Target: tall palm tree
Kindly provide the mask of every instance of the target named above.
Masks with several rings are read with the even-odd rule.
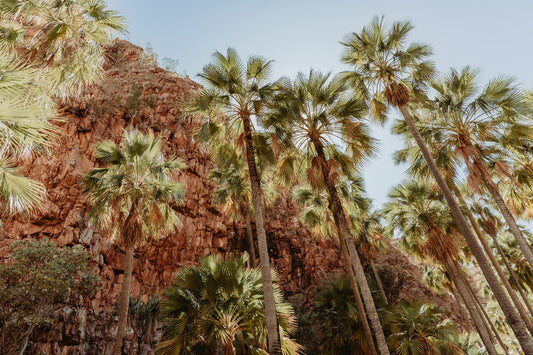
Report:
[[[115,355],[120,355],[126,327],[129,301],[129,294],[132,275],[134,248],[154,239],[160,238],[180,225],[180,220],[170,204],[180,202],[184,194],[185,186],[173,180],[173,175],[185,166],[182,162],[173,158],[166,160],[161,151],[163,142],[151,132],[147,136],[135,130],[125,131],[119,145],[111,141],[104,141],[96,146],[96,156],[107,166],[93,169],[83,177],[84,193],[89,194],[89,201],[93,205],[88,215],[93,223],[107,233],[110,239],[124,246],[126,253],[124,269],[124,278],[120,298],[119,316],[116,340],[113,351]]]
[[[347,248],[350,260],[346,260],[346,264],[352,266],[364,300],[370,322],[375,333],[379,353],[389,354],[384,334],[354,241],[349,222],[336,186],[336,182],[341,174],[353,180],[356,166],[374,151],[374,139],[369,136],[367,126],[358,119],[366,112],[366,105],[360,100],[348,94],[347,87],[339,75],[329,80],[329,74],[325,75],[311,70],[309,75],[299,74],[294,84],[287,81],[281,85],[276,101],[265,124],[283,133],[303,157],[298,168],[305,174],[315,188],[324,189],[329,193],[330,209],[337,227]],[[346,153],[341,152],[335,144],[340,141],[346,148]]]
[[[409,104],[412,99],[416,99],[423,95],[423,88],[425,83],[433,74],[433,64],[426,59],[431,53],[429,46],[415,43],[406,46],[407,36],[413,27],[409,22],[396,22],[389,29],[384,23],[383,19],[375,18],[369,26],[364,27],[361,33],[353,33],[346,38],[343,44],[346,48],[342,58],[345,63],[351,66],[353,71],[346,73],[346,80],[352,83],[355,89],[360,92],[373,94],[370,100],[374,116],[385,121],[388,104],[399,109],[424,157],[432,174],[449,206],[453,216],[466,242],[470,248],[523,349],[527,353],[533,353],[533,340],[524,328],[521,320],[500,284],[487,258],[484,254],[450,190],[441,174],[410,113]]]
[[[457,260],[460,256],[460,241],[454,236],[453,222],[448,208],[440,200],[439,196],[426,185],[413,182],[408,183],[395,187],[390,194],[391,201],[386,205],[384,212],[390,222],[389,228],[401,230],[402,234],[400,242],[403,248],[423,260],[429,260],[443,265],[465,303],[486,347],[490,354],[498,354],[492,343],[490,332],[484,325],[482,316],[477,309],[474,300],[468,290],[468,284],[461,268]]]
[[[189,112],[208,119],[223,121],[223,126],[233,128],[234,139],[244,149],[250,182],[252,201],[255,216],[259,255],[261,268],[268,335],[268,348],[270,354],[277,355],[281,354],[280,341],[276,315],[276,307],[272,283],[264,218],[264,211],[260,177],[257,167],[253,137],[255,124],[262,120],[266,101],[271,90],[271,85],[267,82],[271,69],[271,62],[257,56],[251,56],[245,65],[234,49],[229,47],[225,55],[217,51],[213,55],[213,61],[204,67],[199,75],[203,80],[205,87],[195,98],[189,108]]]
[[[493,172],[497,172],[501,178],[511,177],[505,159],[508,152],[506,148],[518,144],[533,128],[524,122],[524,117],[528,112],[525,97],[510,79],[502,77],[493,79],[478,93],[476,82],[476,72],[467,66],[459,72],[453,68],[447,75],[431,82],[431,86],[437,93],[433,101],[435,108],[433,112],[433,128],[440,131],[442,148],[456,153],[457,157],[463,159],[470,173],[469,180],[470,185],[475,184],[484,185],[490,193],[521,248],[528,262],[533,266],[533,250],[523,235],[501,194],[498,186],[493,180],[487,162],[494,166]]]
[[[248,256],[236,257],[209,256],[201,260],[199,266],[187,266],[178,271],[172,284],[165,292],[161,307],[163,320],[167,325],[163,340],[158,347],[161,354],[213,354],[221,352],[226,355],[241,354],[265,354],[267,335],[261,273],[259,269],[246,267]],[[284,301],[280,290],[276,285],[275,294],[284,355],[294,355],[300,353],[301,347],[288,337],[296,327],[292,306]]]

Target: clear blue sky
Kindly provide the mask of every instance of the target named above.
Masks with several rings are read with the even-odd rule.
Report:
[[[410,36],[411,40],[431,44],[439,71],[445,71],[451,67],[461,68],[466,65],[481,69],[480,78],[485,81],[500,74],[512,76],[527,89],[533,90],[533,51],[530,22],[533,16],[533,2],[512,0],[504,1],[450,0],[446,1],[342,0],[318,1],[242,0],[238,1],[188,0],[108,0],[109,8],[118,10],[127,20],[129,33],[121,37],[143,47],[149,43],[160,57],[169,57],[179,61],[176,71],[186,73],[194,80],[215,50],[223,51],[230,45],[244,58],[251,54],[259,54],[275,61],[274,77],[287,76],[293,78],[298,71],[306,72],[311,68],[325,72],[337,72],[347,69],[338,61],[342,49],[339,43],[347,33],[359,31],[376,16],[384,15],[387,22],[409,20],[415,27]],[[390,155],[401,145],[397,138],[389,134],[389,128],[376,126],[373,131],[381,141],[380,155],[365,166],[364,173],[368,194],[374,201],[374,207],[381,207],[391,187],[403,180],[402,167],[393,166]]]

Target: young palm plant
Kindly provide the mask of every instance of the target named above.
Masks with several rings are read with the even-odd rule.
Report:
[[[321,348],[321,354],[370,354],[375,353],[375,349],[372,349],[372,345],[368,343],[367,336],[362,325],[366,318],[365,314],[361,312],[354,295],[352,288],[352,283],[346,275],[340,274],[333,279],[322,286],[315,297],[314,302],[317,309],[317,316],[320,323],[321,330],[325,338]],[[385,320],[384,324],[387,325],[391,315],[390,310],[380,297],[376,297],[376,302],[379,306],[380,314],[381,318]]]
[[[374,139],[369,136],[367,126],[358,119],[366,112],[366,106],[363,101],[349,94],[346,84],[337,76],[329,80],[329,76],[311,70],[309,75],[299,74],[294,84],[287,81],[281,85],[276,100],[265,124],[285,135],[287,140],[303,157],[297,169],[308,178],[314,188],[327,190],[330,201],[330,210],[343,241],[347,248],[349,259],[345,263],[354,268],[355,276],[359,285],[371,324],[376,336],[377,344],[380,353],[389,354],[384,334],[354,241],[349,222],[336,186],[337,179],[343,175],[354,181],[355,167],[374,151]],[[342,153],[335,144],[343,144],[346,148],[346,153]]]
[[[159,345],[158,351],[162,354],[209,354],[222,353],[226,355],[245,354],[266,354],[267,333],[261,275],[261,271],[256,268],[246,268],[247,255],[236,257],[209,256],[200,261],[200,265],[183,267],[176,275],[174,282],[165,292],[161,307],[162,317],[167,326],[163,341]],[[294,355],[300,353],[301,347],[288,337],[296,329],[292,306],[284,301],[280,290],[276,285],[274,289],[282,341],[283,355]]]
[[[429,46],[417,43],[406,44],[408,34],[414,26],[407,22],[396,22],[388,29],[383,20],[376,17],[369,26],[365,26],[361,32],[348,35],[343,44],[346,48],[342,57],[344,62],[352,67],[352,71],[346,73],[346,80],[352,84],[355,90],[371,95],[370,100],[373,115],[384,122],[389,105],[398,108],[422,153],[427,164],[452,213],[466,242],[470,248],[523,349],[527,353],[533,353],[533,340],[528,333],[490,265],[452,193],[441,174],[410,113],[409,104],[412,99],[423,97],[423,89],[427,81],[433,74],[433,63],[426,59],[432,53]]]
[[[185,166],[179,159],[165,159],[161,151],[163,142],[151,132],[145,136],[137,130],[125,131],[119,145],[111,141],[105,141],[96,146],[96,156],[107,166],[91,170],[82,180],[85,186],[84,193],[88,194],[92,207],[88,215],[93,223],[107,233],[110,240],[124,246],[126,253],[124,269],[124,278],[120,298],[119,318],[115,345],[113,351],[114,355],[120,355],[127,322],[129,293],[131,281],[135,247],[142,245],[151,240],[163,237],[181,224],[176,212],[171,207],[172,203],[181,202],[186,187],[181,183],[173,180],[173,175]]]
[[[271,62],[261,57],[252,56],[245,65],[234,49],[228,48],[226,55],[219,52],[213,53],[213,61],[204,67],[199,75],[203,80],[205,87],[195,98],[189,106],[189,112],[201,118],[207,118],[208,124],[204,125],[201,133],[208,136],[216,133],[207,127],[216,127],[216,122],[211,125],[209,121],[219,121],[232,134],[235,141],[244,151],[250,183],[251,195],[255,219],[259,254],[262,277],[268,334],[268,349],[270,354],[281,355],[280,340],[276,314],[276,307],[271,276],[271,270],[265,228],[263,195],[261,187],[261,177],[258,171],[254,143],[254,121],[260,121],[272,86],[267,82],[271,69]]]
[[[417,300],[410,300],[398,305],[395,311],[395,319],[393,322],[395,330],[388,339],[396,354],[409,355],[426,354],[430,355],[437,354],[464,354],[459,342],[459,336],[456,325],[450,319],[442,319],[444,311],[436,306],[431,304],[425,304]]]

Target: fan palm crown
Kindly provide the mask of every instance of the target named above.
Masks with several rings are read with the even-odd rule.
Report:
[[[186,266],[178,272],[170,288],[165,291],[165,297],[161,305],[162,315],[168,327],[163,340],[160,344],[160,352],[164,354],[213,353],[222,347],[224,354],[265,354],[267,335],[261,274],[258,268],[246,268],[247,256],[236,257],[209,256],[201,260],[199,266]],[[296,327],[292,306],[284,302],[280,289],[274,287],[282,342],[283,353],[288,355],[300,353],[300,346],[292,341],[289,337]]]

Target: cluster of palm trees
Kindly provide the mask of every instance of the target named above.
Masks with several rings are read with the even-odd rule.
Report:
[[[205,347],[222,345],[228,354],[248,347],[267,348],[269,354],[280,355],[292,324],[283,317],[279,293],[273,283],[265,225],[265,209],[282,187],[292,189],[294,200],[302,206],[301,220],[320,236],[336,238],[343,258],[369,354],[390,354],[390,350],[364,268],[372,270],[385,305],[388,299],[373,261],[384,245],[384,235],[398,233],[403,248],[439,269],[442,284],[466,307],[489,355],[509,350],[486,311],[466,272],[480,269],[491,295],[485,295],[486,302],[496,302],[524,353],[533,353],[533,312],[529,297],[533,282],[533,255],[530,239],[516,220],[531,218],[533,127],[530,123],[533,100],[508,78],[498,77],[478,89],[475,70],[468,67],[437,76],[428,45],[407,42],[412,26],[407,22],[396,22],[389,26],[376,17],[371,24],[343,39],[342,61],[350,68],[335,76],[314,71],[299,74],[293,81],[286,77],[270,82],[272,62],[254,55],[244,63],[234,49],[216,53],[200,74],[204,87],[187,106],[187,113],[200,120],[198,138],[205,140],[218,167],[209,175],[219,183],[214,202],[223,205],[234,219],[245,219],[250,256],[225,269],[256,263],[252,221],[255,225],[261,276],[247,270],[242,277],[261,282],[261,288],[247,289],[251,298],[262,296],[265,328],[258,327],[256,332],[243,329],[238,321],[246,317],[233,303],[231,291],[217,324],[231,324],[238,328],[215,344],[186,345]],[[0,5],[0,144],[0,200],[7,213],[30,211],[38,205],[45,193],[43,185],[23,176],[16,166],[25,155],[47,149],[55,132],[52,120],[57,116],[53,99],[76,96],[84,85],[95,82],[101,76],[102,46],[112,32],[123,30],[123,19],[99,0],[49,1],[5,0]],[[97,156],[104,165],[89,172],[83,179],[92,207],[90,219],[126,250],[124,277],[120,299],[119,322],[114,353],[120,354],[127,321],[132,266],[135,247],[175,229],[180,222],[172,206],[183,198],[184,187],[174,176],[184,165],[177,158],[164,158],[160,138],[134,130],[125,132],[119,144],[109,141],[97,145]],[[380,215],[372,211],[363,191],[358,169],[376,152],[376,141],[369,133],[368,120],[386,121],[395,107],[404,119],[395,123],[393,131],[404,138],[405,148],[396,153],[397,162],[408,163],[409,180],[392,189],[390,201]],[[176,336],[163,344],[179,354],[185,343],[186,332],[202,330],[204,325],[178,318],[174,324]],[[203,280],[220,276],[209,274],[209,264],[224,262],[215,258],[203,260],[204,271],[184,269],[183,274],[199,272]],[[167,302],[179,302],[179,307],[195,307],[194,293],[180,294],[180,299],[172,300],[169,290]],[[382,217],[389,222],[387,229],[381,226]]]
[[[269,353],[280,354],[279,338],[264,223],[265,192],[273,184],[292,188],[296,199],[303,204],[302,220],[323,236],[337,236],[360,314],[366,314],[362,323],[372,353],[388,354],[389,350],[363,267],[378,249],[370,242],[383,235],[383,231],[369,231],[372,214],[357,189],[358,171],[362,163],[375,152],[375,142],[367,126],[368,118],[384,122],[395,107],[404,119],[394,124],[394,132],[404,137],[405,148],[395,154],[397,161],[408,163],[410,180],[395,188],[382,215],[389,221],[388,231],[399,233],[402,246],[425,261],[440,266],[449,279],[450,288],[457,291],[458,301],[467,305],[472,321],[489,353],[496,354],[496,338],[503,350],[508,351],[471,286],[464,268],[480,270],[523,351],[527,353],[533,352],[532,315],[524,277],[518,278],[519,266],[509,262],[510,247],[505,253],[498,240],[507,228],[520,250],[512,249],[530,271],[531,246],[515,218],[528,218],[531,208],[530,169],[532,127],[529,122],[532,106],[529,97],[507,77],[494,78],[484,88],[478,88],[475,71],[467,67],[441,76],[436,73],[429,46],[417,43],[409,43],[407,37],[412,28],[408,22],[397,22],[388,27],[382,19],[377,18],[360,32],[345,36],[342,60],[351,69],[334,76],[313,71],[298,74],[294,82],[285,77],[269,83],[271,62],[261,57],[251,57],[245,63],[231,47],[226,53],[216,52],[212,61],[199,76],[203,79],[204,89],[189,106],[188,112],[204,120],[199,132],[201,138],[210,140],[213,151],[220,152],[221,146],[237,155],[231,157],[218,155],[219,166],[230,164],[234,172],[216,173],[225,201],[232,200],[244,216],[253,209],[264,289]],[[493,199],[480,205],[475,201],[481,197]],[[270,154],[274,157],[274,163],[264,158]],[[466,175],[467,184],[463,187],[460,181]],[[486,233],[492,236],[492,246],[487,240]],[[380,217],[372,217],[380,225]],[[505,224],[497,217],[500,212]],[[243,178],[250,180],[243,186]]]

